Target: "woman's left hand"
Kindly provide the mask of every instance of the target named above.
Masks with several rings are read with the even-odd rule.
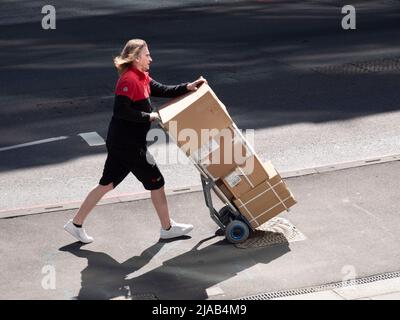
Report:
[[[190,91],[196,91],[200,85],[204,83],[208,84],[207,80],[201,76],[198,79],[192,82],[187,85],[187,89]]]

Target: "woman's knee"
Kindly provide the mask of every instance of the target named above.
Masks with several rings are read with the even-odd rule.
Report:
[[[97,188],[102,192],[105,193],[109,192],[109,191],[113,190],[113,184],[112,182],[106,185],[103,185],[99,184]]]

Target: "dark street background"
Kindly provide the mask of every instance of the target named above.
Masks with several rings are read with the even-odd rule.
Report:
[[[43,1],[3,1],[0,5],[0,85],[0,176],[3,183],[0,189],[0,210],[80,200],[99,179],[105,158],[105,145],[91,147],[77,134],[96,131],[104,139],[112,112],[113,90],[117,77],[111,59],[118,54],[127,40],[142,37],[148,42],[153,59],[151,74],[158,81],[170,84],[193,80],[202,75],[207,78],[212,88],[224,103],[240,129],[255,129],[254,147],[263,160],[271,160],[280,172],[366,159],[400,153],[398,75],[400,70],[399,1],[355,1],[357,30],[342,30],[341,25],[343,1],[67,1],[53,1],[57,14],[56,30],[43,30],[41,25]],[[200,184],[198,173],[190,163],[182,164],[162,161],[166,144],[159,142],[150,147],[166,179],[168,189]],[[143,191],[143,187],[132,177],[114,191],[113,195]],[[67,137],[61,140],[14,149],[1,150],[12,146],[58,137]],[[167,150],[178,153],[176,147],[170,143]],[[154,105],[158,106],[166,100],[154,99]]]

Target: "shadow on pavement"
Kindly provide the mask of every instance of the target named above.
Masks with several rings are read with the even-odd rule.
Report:
[[[239,249],[224,240],[219,241],[203,248],[199,249],[203,243],[215,237],[216,235],[201,241],[188,252],[165,261],[162,265],[146,273],[130,279],[125,279],[128,275],[143,268],[161,249],[169,241],[157,242],[142,252],[140,256],[135,256],[121,263],[104,253],[81,249],[82,244],[74,243],[63,247],[58,250],[69,252],[77,256],[88,260],[88,266],[81,272],[82,280],[81,289],[76,299],[111,299],[117,297],[133,298],[147,295],[154,296],[159,299],[168,300],[180,299],[185,300],[203,300],[208,298],[207,289],[214,286],[235,276],[239,273],[259,263],[267,264],[290,251],[288,242],[273,246],[263,248],[247,249]]]
[[[78,295],[77,299],[110,299],[116,297],[128,295],[125,278],[127,275],[140,269],[148,263],[160,250],[164,245],[164,243],[159,242],[151,246],[142,252],[140,256],[135,256],[122,263],[120,263],[105,253],[82,249],[83,243],[76,242],[58,249],[61,251],[69,252],[78,257],[87,259],[88,263],[87,267],[81,271],[81,289]]]

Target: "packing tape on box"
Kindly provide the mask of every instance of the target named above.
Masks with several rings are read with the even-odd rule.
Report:
[[[252,198],[244,203],[243,202],[242,200],[238,199],[241,204],[238,209],[243,208],[244,208],[251,218],[249,222],[253,222],[254,221],[256,222],[258,226],[260,225],[256,219],[270,210],[281,204],[285,207],[286,210],[289,210],[284,202],[285,201],[292,197],[290,196],[283,200],[279,196],[274,189],[279,184],[283,183],[283,180],[281,180],[274,185],[273,186],[267,181],[269,188],[265,190],[256,196]],[[256,217],[254,217],[250,210],[247,207],[248,204],[264,194],[271,190],[272,190],[279,201],[276,205],[260,214]]]
[[[270,190],[274,188],[278,185],[284,182],[281,179],[280,181],[275,184],[276,185],[270,186],[272,185],[268,182],[267,182],[269,187],[270,188],[268,188],[254,197],[244,203],[243,202],[242,200],[238,199],[240,201],[241,205],[239,208],[244,207],[248,204],[262,195]],[[281,201],[280,197],[278,195],[278,199]],[[276,192],[273,190],[275,194],[276,196]]]
[[[270,187],[274,193],[275,195],[278,199],[283,205],[285,208],[285,210],[288,210],[288,208],[281,198],[280,197],[275,190],[267,180],[267,183]],[[283,182],[283,180],[280,181]]]
[[[251,212],[248,210],[247,206],[243,205],[242,205],[238,208],[242,208],[243,207],[249,215],[251,218],[249,221],[249,222],[254,220],[255,219]],[[239,200],[241,203],[243,202],[239,199]],[[259,226],[258,222],[256,221],[258,225]]]
[[[260,225],[256,219],[257,219],[261,216],[267,213],[271,210],[278,206],[282,203],[286,209],[287,210],[288,210],[287,207],[284,202],[292,198],[291,196],[288,197],[281,201],[283,202],[278,202],[277,204],[261,213],[255,217],[251,218],[253,219],[248,222],[250,222],[254,221],[257,222],[258,226]]]
[[[244,172],[242,169],[243,168],[238,167],[239,170],[244,177],[247,181],[248,183],[251,187],[252,188],[256,187],[254,185],[249,178]],[[249,156],[248,160],[250,158]]]
[[[233,123],[228,127],[230,128],[235,132],[235,136],[237,134],[244,143],[247,150],[248,151],[250,151],[250,154],[253,155],[253,154],[256,155],[256,153],[252,145],[250,145],[239,128],[237,127],[235,123]]]

